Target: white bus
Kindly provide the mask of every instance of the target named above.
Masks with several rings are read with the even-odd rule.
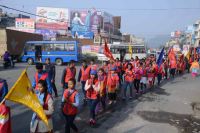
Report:
[[[131,55],[129,51],[129,44],[123,43],[119,44],[108,44],[109,48],[112,53],[114,58],[116,59],[116,58],[129,60],[131,59]],[[131,46],[133,51],[132,56],[134,59],[137,55],[139,58],[140,59],[145,58],[147,56],[146,49],[145,45],[144,44],[134,45],[136,44],[132,45]],[[96,56],[98,56],[98,60],[105,61],[103,60],[108,60],[108,59],[103,53],[102,51],[101,53]]]

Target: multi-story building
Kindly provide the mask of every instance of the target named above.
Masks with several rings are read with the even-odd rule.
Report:
[[[197,20],[194,25],[195,29],[194,33],[195,39],[195,45],[193,46],[197,47],[200,46],[200,20]]]

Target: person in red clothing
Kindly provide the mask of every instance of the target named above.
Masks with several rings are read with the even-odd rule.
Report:
[[[61,80],[61,84],[63,88],[64,89],[68,88],[68,83],[69,79],[75,79],[76,74],[76,70],[75,63],[72,59],[69,63],[69,64],[63,71],[62,77]]]
[[[116,72],[117,68],[115,67],[113,67],[110,71],[110,73],[108,75],[107,84],[108,92],[109,104],[112,104],[113,102],[116,103],[117,96],[116,92],[119,86],[119,78],[117,73]]]
[[[86,104],[86,96],[85,85],[87,80],[89,79],[90,75],[91,67],[87,66],[87,62],[84,60],[83,59],[82,66],[80,69],[78,77],[78,82],[81,82],[82,87],[82,91],[84,95],[84,104]]]
[[[106,60],[105,62],[104,60],[103,65],[102,67],[106,75],[108,74],[109,70],[108,62]]]
[[[147,81],[147,68],[145,62],[143,62],[142,71],[141,80],[140,81],[141,91],[144,92],[145,92],[145,90],[147,86],[146,87]]]
[[[124,74],[124,88],[123,86],[124,90],[123,95],[124,93],[123,98],[124,101],[126,98],[126,93],[128,86],[130,90],[130,95],[129,99],[132,99],[133,97],[133,91],[132,93],[133,87],[133,83],[135,76],[132,68],[133,68],[131,63],[129,63],[127,68]]]
[[[107,87],[106,89],[107,85],[107,77],[106,73],[105,73],[103,68],[100,68],[98,71],[98,89],[100,92],[100,100],[104,111],[106,107],[106,91]]]
[[[159,66],[157,66],[158,68],[157,72],[157,76],[158,86],[159,86],[162,79],[163,71],[164,73],[164,67],[162,63],[159,68]]]
[[[143,63],[141,62],[139,67],[137,67],[134,69],[135,75],[134,85],[136,90],[136,94],[139,94],[140,82],[142,74],[143,70],[142,72],[143,67]]]
[[[99,90],[98,86],[97,71],[95,70],[91,70],[90,74],[90,78],[86,81],[85,89],[86,91],[86,95],[88,102],[88,103],[90,110],[90,119],[89,121],[90,125],[94,125],[96,124],[95,115],[95,110],[97,105],[99,101]]]
[[[116,58],[116,60],[115,64],[117,68],[116,73],[118,74],[119,78],[119,85],[121,88],[122,81],[123,83],[122,76],[122,64],[119,59],[120,58]]]
[[[75,79],[69,79],[68,84],[68,89],[65,89],[62,99],[62,103],[61,105],[62,111],[65,117],[66,122],[65,125],[65,133],[70,133],[70,128],[71,128],[76,132],[78,132],[78,129],[74,123],[75,118],[78,112],[79,100],[79,94],[77,90],[75,89],[76,81]]]
[[[148,72],[148,78],[149,88],[152,88],[154,84],[153,85],[155,78],[155,72],[153,71],[155,71],[151,62],[150,65]]]
[[[12,132],[11,125],[11,116],[10,107],[6,106],[6,104],[4,101],[0,106],[0,117],[1,115],[0,120],[0,133],[10,133]],[[0,78],[0,102],[2,102],[7,94],[8,92],[8,86],[6,80]]]
[[[90,62],[90,66],[91,70],[93,70],[97,71],[98,67],[97,63],[96,65],[94,60],[93,58]]]
[[[164,74],[165,72],[165,79],[168,79],[168,66],[169,68],[168,64],[168,60],[166,59],[167,60],[163,60]]]

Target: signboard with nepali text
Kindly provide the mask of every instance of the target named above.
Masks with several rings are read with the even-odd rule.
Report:
[[[35,23],[34,19],[20,18],[16,18],[15,21],[15,27],[18,29],[34,29],[35,27]]]

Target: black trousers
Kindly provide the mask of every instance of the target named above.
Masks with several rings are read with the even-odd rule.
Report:
[[[76,132],[78,132],[78,129],[74,123],[74,118],[75,120],[76,115],[65,115],[66,124],[65,125],[65,133],[70,133],[70,128],[71,128]]]
[[[162,74],[160,73],[157,74],[158,85],[160,85],[160,83],[162,79]]]
[[[135,79],[134,82],[134,86],[137,92],[138,93],[139,93],[140,81],[139,79]]]

